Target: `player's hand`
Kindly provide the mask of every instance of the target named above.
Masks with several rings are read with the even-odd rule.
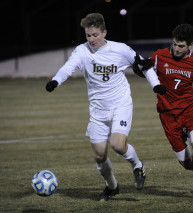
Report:
[[[137,75],[141,77],[145,77],[142,71],[143,71],[150,69],[153,65],[153,61],[152,63],[151,59],[141,59],[139,55],[136,52],[135,60],[133,64],[133,70]]]
[[[167,90],[165,86],[163,85],[156,85],[153,89],[154,93],[158,93],[162,95],[164,95],[165,94]]]
[[[53,80],[49,82],[46,84],[46,89],[48,92],[52,92],[58,85],[58,82],[55,80]]]

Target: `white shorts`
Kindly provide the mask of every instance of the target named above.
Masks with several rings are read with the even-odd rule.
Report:
[[[133,110],[133,106],[131,103],[129,106],[125,107],[125,106],[110,110],[103,110],[92,107],[90,107],[90,121],[87,128],[86,135],[90,137],[91,144],[92,143],[98,143],[107,141],[110,137],[111,133],[120,133],[126,135],[127,137],[131,128]]]

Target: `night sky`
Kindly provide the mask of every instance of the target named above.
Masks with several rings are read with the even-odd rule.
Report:
[[[0,0],[0,20],[1,25],[0,42],[0,60],[3,60],[24,55],[43,51],[63,48],[77,45],[86,41],[85,38],[84,31],[80,26],[80,21],[86,14],[94,12],[102,13],[104,16],[108,33],[106,39],[124,42],[142,39],[147,39],[170,38],[171,32],[174,27],[181,23],[188,23],[193,24],[193,0],[138,0],[108,0],[111,2],[107,2],[104,0]],[[123,16],[119,14],[121,9],[127,9],[127,14]]]

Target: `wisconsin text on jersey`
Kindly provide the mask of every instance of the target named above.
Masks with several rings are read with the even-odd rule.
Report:
[[[116,66],[113,64],[109,66],[99,66],[101,65],[97,66],[96,64],[93,64],[93,72],[102,73],[107,73],[105,74],[113,73],[117,73],[117,66]]]
[[[173,73],[183,75],[189,78],[191,78],[191,71],[188,71],[178,70],[166,68],[166,75],[171,74],[175,74]]]

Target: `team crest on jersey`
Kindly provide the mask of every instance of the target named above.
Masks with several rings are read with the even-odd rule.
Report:
[[[120,124],[121,126],[125,126],[126,127],[127,126],[127,122],[122,120],[121,119]]]

